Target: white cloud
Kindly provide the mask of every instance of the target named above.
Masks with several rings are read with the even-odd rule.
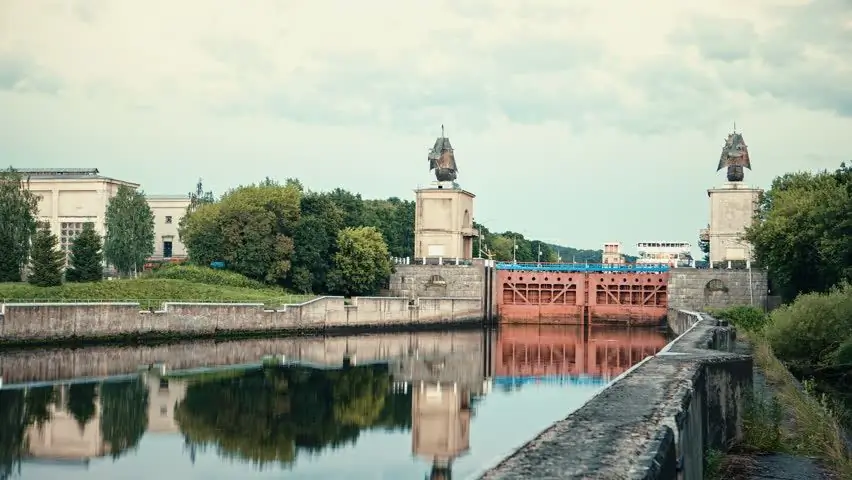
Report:
[[[150,192],[187,191],[199,175],[218,190],[267,176],[298,176],[319,189],[341,185],[371,196],[406,196],[412,187],[430,182],[424,151],[444,122],[457,150],[461,183],[478,194],[478,218],[495,226],[586,248],[613,238],[631,244],[646,237],[693,240],[708,216],[704,189],[721,180],[712,174],[723,137],[736,120],[750,145],[756,170],[746,178],[766,185],[773,176],[792,169],[832,168],[852,155],[852,62],[852,9],[845,0],[770,0],[735,2],[514,0],[364,1],[328,0],[306,2],[203,0],[124,2],[104,0],[5,0],[0,9],[0,157],[18,166],[98,166],[104,173],[141,182]]]

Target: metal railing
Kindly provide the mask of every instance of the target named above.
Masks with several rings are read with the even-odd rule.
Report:
[[[499,262],[495,265],[497,270],[520,271],[581,272],[632,273],[664,273],[670,271],[671,267],[667,264],[618,264],[554,263],[523,263]]]

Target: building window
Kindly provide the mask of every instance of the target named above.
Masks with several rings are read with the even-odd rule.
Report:
[[[93,222],[62,222],[60,225],[60,231],[59,240],[60,248],[66,255],[66,263],[68,259],[74,239],[82,232],[84,225],[88,224],[93,226]]]
[[[167,224],[171,224],[173,223],[172,218],[174,217],[170,216],[165,216],[165,223]]]

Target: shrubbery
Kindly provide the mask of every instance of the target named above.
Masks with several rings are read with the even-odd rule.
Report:
[[[852,359],[852,286],[843,285],[833,289],[827,293],[812,293],[799,296],[794,302],[779,308],[767,315],[758,309],[746,306],[739,306],[710,312],[715,316],[726,320],[743,329],[765,337],[780,360],[797,367],[816,367],[850,363]]]
[[[164,265],[147,274],[146,277],[150,278],[163,279],[182,280],[195,283],[210,285],[245,288],[260,289],[269,288],[262,283],[235,272],[223,270],[217,270],[212,268],[192,265]]]
[[[735,325],[748,331],[761,331],[767,323],[769,317],[760,309],[749,306],[737,306],[724,309],[709,312],[717,318],[726,320]]]
[[[822,366],[831,365],[838,361],[840,356],[850,356],[849,350],[852,343],[852,288],[847,284],[833,289],[827,293],[812,293],[799,296],[795,301],[772,312],[769,322],[763,332],[777,356],[786,362],[799,365]]]
[[[303,302],[311,296],[290,294],[280,289],[262,289],[212,285],[172,279],[146,279],[129,279],[84,283],[66,283],[60,286],[50,287],[38,287],[23,283],[0,283],[0,300],[17,301],[138,301],[143,308],[158,307],[165,301],[230,302],[259,302],[268,305],[278,305]]]

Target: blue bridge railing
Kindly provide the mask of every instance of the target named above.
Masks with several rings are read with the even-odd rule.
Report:
[[[569,263],[522,263],[498,262],[495,266],[497,270],[520,271],[566,272],[592,272],[596,273],[600,272],[615,273],[663,273],[667,272],[672,268],[667,264],[591,264]]]

